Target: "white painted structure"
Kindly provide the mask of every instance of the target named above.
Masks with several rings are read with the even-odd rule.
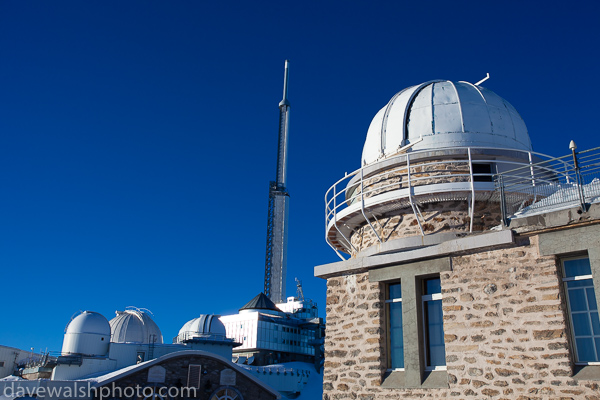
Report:
[[[224,340],[227,336],[225,327],[216,315],[201,315],[198,317],[186,322],[180,330],[178,336],[173,339],[173,343],[184,343],[204,341]]]
[[[471,225],[467,231],[472,233],[475,202],[500,202],[493,179],[495,174],[529,166],[549,156],[533,152],[525,123],[512,105],[502,98],[484,87],[466,82],[435,80],[407,88],[397,93],[374,117],[368,129],[361,159],[361,168],[345,175],[328,190],[325,197],[326,241],[343,261],[346,257],[341,253],[356,254],[360,251],[351,241],[351,234],[366,223],[380,244],[385,241],[376,231],[380,219],[394,214],[399,215],[410,213],[415,216],[421,235],[425,237],[424,220],[421,210],[427,203],[461,202],[466,204]],[[528,198],[529,194],[523,194],[523,200]]]
[[[170,344],[164,344],[160,330],[146,310],[136,308],[116,312],[116,317],[109,322],[100,314],[86,310],[72,319],[65,332],[62,354],[58,359],[52,373],[52,380],[66,380],[79,379],[113,371],[182,350],[198,350],[207,351],[228,359],[232,358],[232,349],[237,343],[221,334],[211,336],[209,332],[204,334],[201,341],[198,336]],[[200,318],[219,321],[216,316],[208,315]]]
[[[117,311],[115,317],[110,321],[111,333],[111,343],[143,343],[147,344],[152,343],[159,344],[163,344],[163,336],[158,326],[149,315],[149,311],[132,307],[130,307],[124,311]]]
[[[62,354],[80,354],[88,356],[106,356],[108,353],[111,334],[111,328],[108,321],[105,317],[98,313],[90,311],[85,311],[71,320],[66,329],[64,339],[62,350]]]
[[[13,374],[18,363],[22,363],[26,359],[39,359],[41,356],[38,354],[32,352],[34,351],[27,351],[11,347],[0,345],[0,378],[2,378]]]
[[[294,297],[288,297],[286,303],[279,303],[275,305],[282,311],[288,314],[292,314],[295,318],[304,319],[311,319],[318,318],[318,309],[316,304],[310,299],[300,300]]]
[[[185,323],[171,344],[163,343],[162,334],[148,311],[143,309],[132,308],[124,311],[117,311],[115,317],[110,322],[98,312],[85,311],[71,319],[66,329],[61,355],[55,360],[50,368],[46,365],[39,365],[38,370],[53,368],[50,380],[14,377],[0,381],[0,387],[8,382],[16,382],[17,386],[31,388],[33,394],[41,387],[75,387],[79,381],[85,385],[108,376],[116,376],[134,370],[138,364],[146,364],[179,352],[207,352],[227,360],[246,358],[232,355],[232,348],[240,343],[228,337],[224,323],[215,315],[201,315]],[[310,300],[301,302],[292,297],[280,305],[286,312],[279,309],[271,302],[270,309],[262,309],[260,313],[255,310],[244,309],[241,313],[247,345],[252,341],[263,348],[282,353],[310,356],[314,355],[314,348],[307,345],[309,340],[315,336],[315,327],[319,328],[323,325],[318,318],[317,307]],[[312,373],[312,381],[322,381],[310,361],[306,363],[299,362],[292,365],[275,365],[259,367],[237,364],[253,378],[271,385],[276,389],[295,398],[306,386]],[[14,349],[0,346],[0,358],[21,359],[30,354]],[[10,370],[4,376],[12,374],[14,370],[13,364],[4,363]],[[313,327],[312,335],[306,327],[306,323]],[[266,331],[277,332],[277,335],[265,335]],[[262,341],[273,337],[273,344]],[[36,368],[32,367],[30,372],[33,376]]]
[[[227,336],[242,344],[234,349],[234,358],[239,357],[238,362],[252,364],[256,358],[261,358],[256,364],[261,365],[275,363],[282,361],[299,360],[306,361],[316,357],[315,342],[319,337],[319,330],[323,323],[318,317],[317,306],[310,300],[300,301],[290,296],[287,302],[276,304],[256,301],[259,296],[267,296],[260,294],[240,310],[238,314],[219,317],[226,328]]]
[[[406,88],[394,95],[387,104],[374,117],[369,127],[362,155],[362,165],[367,165],[399,153],[409,147],[415,150],[441,149],[451,147],[481,147],[508,148],[528,151],[532,150],[531,143],[525,123],[514,107],[504,99],[486,88],[466,82],[453,82],[445,80],[435,80]]]

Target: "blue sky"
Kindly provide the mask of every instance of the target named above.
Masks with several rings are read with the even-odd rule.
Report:
[[[597,127],[600,85],[598,81],[599,3],[396,1],[292,2],[258,1],[0,1],[0,283],[0,345],[60,351],[63,331],[73,313],[86,309],[101,312],[109,319],[128,305],[151,309],[167,343],[185,322],[202,313],[232,314],[263,289],[268,183],[275,177],[278,113],[285,59],[291,59],[289,94],[291,105],[288,188],[291,194],[287,293],[295,293],[294,276],[302,280],[305,294],[318,302],[324,317],[325,282],[313,277],[313,266],[338,260],[324,241],[323,193],[342,175],[359,167],[362,146],[371,118],[398,90],[432,79],[479,81],[489,72],[492,78],[484,85],[512,103],[526,121],[535,151],[557,156],[567,154],[571,138],[583,149],[599,146]]]

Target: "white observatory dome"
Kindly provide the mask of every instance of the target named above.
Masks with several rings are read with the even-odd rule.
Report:
[[[108,320],[102,315],[98,313],[90,311],[85,311],[71,320],[66,328],[64,338],[62,350],[62,354],[80,354],[92,356],[104,356],[108,354],[111,330]]]
[[[436,80],[407,88],[397,93],[374,117],[369,127],[362,155],[362,165],[370,164],[396,154],[403,150],[431,150],[454,147],[488,147],[531,151],[532,147],[525,123],[514,107],[505,100],[488,89],[465,82],[454,82],[443,80]]]
[[[210,339],[217,339],[221,340],[226,338],[226,330],[224,325],[216,315],[202,315],[187,322],[186,322],[180,330],[176,340],[179,343],[190,340],[203,338]]]
[[[155,343],[162,344],[163,340],[162,333],[157,325],[146,310],[134,308],[123,311],[116,311],[116,316],[110,321],[111,335],[111,342],[118,343],[144,343],[142,344]]]

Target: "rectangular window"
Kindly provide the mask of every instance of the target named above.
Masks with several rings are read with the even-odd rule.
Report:
[[[386,302],[387,312],[389,319],[389,341],[390,357],[389,364],[392,369],[404,369],[404,356],[403,335],[402,312],[402,302],[401,283],[388,284],[388,294]]]
[[[578,364],[585,364],[596,363],[600,361],[600,324],[593,282],[590,262],[588,257],[562,259],[563,280],[567,297],[568,310],[576,362]]]
[[[440,278],[423,279],[422,296],[422,304],[423,316],[426,370],[429,371],[445,369],[446,364],[445,357],[445,350],[443,326],[441,285]]]
[[[190,364],[188,368],[188,378],[187,387],[194,388],[200,388],[201,374],[201,365],[198,365]]]
[[[473,181],[478,182],[492,182],[492,168],[491,164],[477,163],[472,163]]]

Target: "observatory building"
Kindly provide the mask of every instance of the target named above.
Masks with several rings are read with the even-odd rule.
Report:
[[[233,350],[234,361],[251,365],[265,365],[299,361],[314,364],[317,371],[322,367],[323,356],[321,351],[322,339],[325,327],[322,321],[318,316],[318,310],[316,304],[310,300],[301,300],[294,297],[289,297],[286,303],[274,304],[265,294],[261,293],[239,310],[238,314],[222,316],[221,320],[225,326],[228,336],[242,344]]]
[[[72,391],[79,385],[83,393],[74,397],[80,400],[89,400],[96,397],[94,391],[113,384],[116,376],[125,387],[133,382],[141,387],[159,383],[161,387],[194,387],[202,390],[202,394],[193,398],[216,400],[230,398],[238,400],[249,399],[274,399],[281,395],[297,398],[309,384],[321,386],[321,376],[317,373],[322,367],[322,340],[324,325],[318,316],[316,304],[309,300],[288,298],[288,302],[276,305],[262,293],[241,308],[239,315],[222,316],[204,314],[185,322],[171,343],[164,343],[162,333],[149,310],[131,307],[117,313],[109,322],[102,314],[91,311],[82,311],[70,320],[65,330],[62,350],[58,356],[47,354],[40,355],[9,348],[0,348],[0,363],[4,364],[11,360],[17,360],[18,370],[11,364],[0,378],[13,374],[10,378],[0,379],[0,394],[7,386],[13,394],[23,389],[41,399],[45,398],[44,393],[50,386]],[[151,368],[173,370],[169,380],[159,382],[149,381]],[[176,397],[170,395],[159,400],[172,400]],[[231,391],[226,398],[221,391],[227,389]],[[228,375],[229,379],[221,379],[221,374]],[[191,367],[201,367],[200,373]],[[199,378],[190,380],[192,375]]]
[[[202,315],[185,323],[171,344],[163,344],[163,335],[147,309],[129,308],[123,311],[117,311],[115,317],[109,321],[101,314],[87,310],[73,317],[65,329],[62,351],[58,357],[52,357],[47,354],[29,361],[18,377],[12,376],[0,380],[0,393],[7,399],[26,397],[35,397],[39,399],[70,399],[87,400],[108,398],[152,398],[156,400],[170,400],[182,397],[212,400],[233,399],[237,400],[250,399],[274,400],[282,397],[279,393],[261,380],[257,373],[244,369],[232,362],[232,348],[240,344],[225,336],[225,328],[216,315]]]
[[[61,354],[57,359],[52,374],[52,379],[59,380],[80,379],[87,376],[93,376],[103,372],[113,371],[160,357],[175,352],[189,350],[202,350],[231,360],[232,348],[239,344],[222,334],[224,326],[215,315],[203,315],[186,323],[171,344],[164,344],[162,333],[146,309],[130,308],[123,311],[117,311],[115,317],[109,321],[101,314],[90,311],[84,311],[72,319],[66,329]],[[194,324],[196,320],[210,321],[205,325]]]
[[[478,83],[435,80],[401,90],[375,115],[367,131],[359,169],[338,180],[326,193],[325,239],[342,261],[315,267],[315,275],[327,280],[327,328],[325,344],[324,399],[446,398],[451,397],[496,398],[599,397],[600,370],[600,323],[596,306],[600,290],[600,186],[598,166],[599,148],[579,153],[572,142],[572,153],[556,159],[534,152],[525,123],[512,104]]]
[[[118,312],[110,322],[101,314],[86,310],[72,318],[65,330],[62,352],[53,358],[49,353],[23,360],[20,350],[0,347],[0,395],[5,387],[30,388],[26,393],[41,400],[46,397],[43,392],[50,387],[73,391],[83,384],[83,393],[65,397],[86,400],[99,397],[91,389],[138,386],[157,389],[195,388],[202,391],[193,395],[153,392],[127,398],[171,400],[177,398],[191,398],[213,400],[275,399],[284,396],[291,398],[321,397],[324,323],[319,317],[316,303],[304,298],[300,282],[296,279],[299,297],[286,297],[288,211],[289,199],[287,188],[287,150],[290,103],[287,98],[289,61],[285,61],[283,98],[279,104],[279,126],[276,181],[270,182],[265,267],[264,291],[240,309],[240,314],[225,316],[201,315],[186,322],[171,343],[164,342],[162,333],[147,309],[130,308]],[[119,399],[124,397],[111,392],[112,396],[99,396]],[[15,395],[10,400],[23,396]]]

